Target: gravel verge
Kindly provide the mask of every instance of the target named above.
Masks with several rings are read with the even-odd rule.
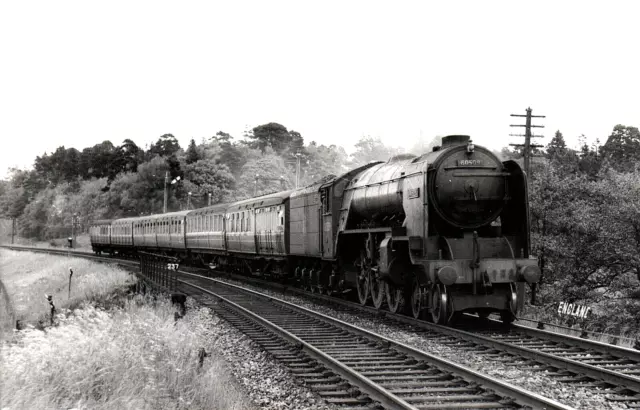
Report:
[[[282,292],[274,291],[232,280],[224,279],[230,283],[237,284],[304,307],[376,333],[391,339],[411,346],[426,352],[470,368],[496,379],[515,385],[578,409],[624,409],[629,408],[624,404],[607,401],[604,394],[595,389],[585,387],[580,384],[559,383],[550,377],[545,376],[546,371],[535,371],[533,366],[523,367],[524,360],[516,365],[506,363],[509,358],[495,359],[460,350],[453,345],[446,345],[424,338],[418,333],[409,332],[398,326],[381,324],[373,315],[366,313],[350,314],[332,308],[324,304],[314,302],[295,296],[287,295],[283,297]]]
[[[257,344],[226,321],[215,314],[215,310],[211,309],[211,317],[209,330],[213,341],[211,347],[217,355],[222,356],[229,365],[229,371],[233,374],[239,385],[248,395],[253,403],[259,408],[278,410],[296,409],[313,410],[337,410],[338,407],[328,404],[314,392],[303,386],[287,368],[277,361]]]

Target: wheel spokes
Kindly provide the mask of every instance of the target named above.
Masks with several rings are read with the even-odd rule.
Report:
[[[412,314],[414,318],[419,319],[422,309],[422,291],[417,281],[414,281],[411,297]]]
[[[391,284],[389,282],[385,282],[385,290],[388,308],[391,313],[396,313],[401,310],[404,303],[404,296],[402,290]]]
[[[361,305],[366,305],[369,297],[369,277],[362,272],[359,274],[357,288],[359,301]]]
[[[373,305],[377,309],[381,308],[385,299],[385,283],[378,278],[370,274],[369,285],[370,283],[370,291],[372,298]]]
[[[431,308],[432,315],[432,319],[434,323],[444,325],[448,322],[449,315],[450,315],[448,299],[447,291],[445,286],[441,284],[433,286],[432,295],[432,310]]]

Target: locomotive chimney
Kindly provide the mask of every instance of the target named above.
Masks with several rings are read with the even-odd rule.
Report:
[[[442,146],[443,150],[445,148],[454,146],[459,145],[466,145],[471,137],[467,135],[450,135],[442,138]]]

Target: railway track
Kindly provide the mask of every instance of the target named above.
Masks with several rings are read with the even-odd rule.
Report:
[[[284,292],[313,300],[343,313],[361,316],[365,313],[378,323],[399,327],[409,333],[419,332],[421,338],[470,352],[478,356],[527,369],[533,372],[544,372],[545,376],[566,384],[580,384],[586,388],[595,389],[609,401],[632,407],[640,407],[640,352],[635,350],[518,325],[505,326],[500,322],[490,320],[482,321],[475,317],[468,317],[456,327],[442,326],[367,306],[352,302],[295,288],[291,288],[254,278],[224,274],[242,282],[249,281],[260,287],[268,286],[278,293]]]
[[[238,327],[289,367],[300,378],[329,402],[352,409],[388,408],[393,409],[499,408],[570,408],[561,404],[525,390],[490,378],[474,371],[332,318],[257,292],[198,275],[182,272],[181,284],[186,293],[215,298],[215,311]]]
[[[462,324],[464,330],[460,328],[445,327],[365,306],[339,299],[284,286],[263,280],[241,276],[235,276],[224,273],[228,277],[233,277],[244,282],[249,281],[262,287],[267,286],[282,294],[289,293],[309,298],[343,312],[357,315],[368,314],[377,322],[386,322],[395,326],[404,326],[407,332],[419,332],[420,337],[445,345],[453,346],[489,360],[498,360],[522,367],[524,358],[524,366],[532,371],[541,372],[559,382],[571,384],[579,383],[584,386],[598,389],[608,400],[632,407],[640,407],[640,352],[630,349],[517,325],[506,327],[494,321],[465,320]],[[76,256],[107,260],[112,262],[113,258],[103,258],[76,251]],[[59,253],[68,254],[68,251],[47,250],[51,253]],[[128,264],[137,264],[130,260],[122,260]]]

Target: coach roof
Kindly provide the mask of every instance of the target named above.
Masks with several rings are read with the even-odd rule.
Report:
[[[270,194],[233,203],[229,204],[227,211],[228,212],[242,211],[243,210],[264,207],[278,205],[283,204],[287,200],[288,200],[293,190],[289,190],[287,191],[283,191]]]
[[[189,217],[193,216],[200,215],[215,213],[225,213],[226,210],[229,206],[228,202],[227,204],[218,204],[190,211],[188,214]]]

